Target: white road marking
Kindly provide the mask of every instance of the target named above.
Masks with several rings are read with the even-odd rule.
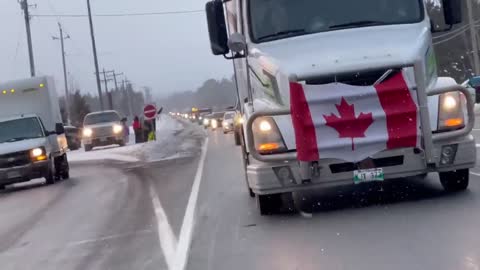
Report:
[[[472,172],[469,173],[476,176],[480,176],[480,173]]]
[[[203,173],[204,165],[205,160],[209,141],[207,137],[202,148],[201,158],[200,159],[192,188],[191,194],[190,194],[181,229],[179,236],[179,240],[174,263],[173,268],[169,267],[170,270],[184,270],[188,260],[194,225],[195,225],[195,213],[198,197],[200,185]]]
[[[169,269],[172,269],[173,261],[175,257],[175,253],[177,249],[177,240],[173,231],[163,208],[161,204],[158,196],[154,189],[152,180],[151,179],[149,185],[150,193],[151,197],[157,222],[158,230],[157,229],[159,241],[163,252],[163,254]]]

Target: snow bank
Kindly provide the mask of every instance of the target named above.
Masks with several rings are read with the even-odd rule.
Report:
[[[179,158],[193,155],[199,151],[201,142],[205,136],[205,132],[195,125],[190,123],[182,123],[166,115],[162,115],[157,121],[157,128],[156,133],[157,137],[157,141],[148,142],[140,144],[134,144],[134,134],[132,128],[130,134],[128,146],[120,147],[116,146],[98,147],[89,152],[85,152],[83,148],[77,151],[73,151],[68,154],[69,161],[73,163],[78,162],[98,162],[103,161],[136,162],[148,162]]]

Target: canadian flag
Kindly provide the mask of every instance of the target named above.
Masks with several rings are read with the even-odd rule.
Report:
[[[296,83],[290,83],[290,94],[292,121],[294,126],[298,161],[316,161],[320,159],[333,158],[353,162],[361,161],[383,150],[410,147],[418,147],[420,143],[420,130],[418,108],[416,94],[413,84],[404,71],[392,75],[381,83],[374,86],[355,86],[339,83],[334,83],[322,85],[307,85]]]

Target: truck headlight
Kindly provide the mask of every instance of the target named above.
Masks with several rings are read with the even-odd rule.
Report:
[[[459,92],[451,92],[440,95],[439,101],[440,101],[439,107],[438,128],[439,131],[453,130],[465,127],[464,126],[464,113],[462,104]]]
[[[37,161],[46,160],[47,158],[45,150],[42,148],[35,148],[30,150],[30,156],[33,161]]]
[[[83,128],[83,136],[86,137],[91,137],[93,134],[93,130],[89,128],[85,128],[84,130]]]
[[[204,119],[203,121],[203,125],[208,126],[209,122],[209,119]]]
[[[113,127],[113,131],[116,135],[117,134],[123,131],[123,127],[120,125],[114,125]]]
[[[279,153],[287,151],[287,148],[285,144],[278,128],[273,118],[269,117],[262,117],[255,120],[252,128],[254,136],[255,145],[260,154],[272,154]]]

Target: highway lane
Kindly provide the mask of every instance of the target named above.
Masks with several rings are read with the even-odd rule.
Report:
[[[478,269],[480,265],[480,213],[480,175],[471,175],[470,189],[464,193],[448,194],[444,192],[436,175],[429,175],[426,180],[416,179],[389,181],[380,186],[376,184],[335,188],[298,193],[294,197],[300,212],[270,216],[260,216],[257,210],[255,200],[249,197],[244,186],[240,152],[233,144],[232,136],[225,136],[219,132],[211,132],[197,209],[197,221],[187,269],[386,269]],[[480,173],[480,166],[471,171]]]
[[[168,173],[167,177],[158,171],[175,167],[159,163],[128,169],[128,165],[92,165],[72,166],[72,179],[48,186],[40,180],[10,188],[0,194],[0,266],[1,270],[54,269],[70,269],[74,270],[97,269],[168,269],[159,241],[156,218],[148,186],[153,185],[155,192],[171,201],[163,206],[173,224],[179,224],[183,218],[183,211],[189,192],[188,179],[194,179],[189,173],[195,173],[195,157],[180,159],[176,161],[177,167],[183,167],[183,174]],[[178,190],[187,186],[186,190]],[[156,188],[161,185],[161,190]]]

